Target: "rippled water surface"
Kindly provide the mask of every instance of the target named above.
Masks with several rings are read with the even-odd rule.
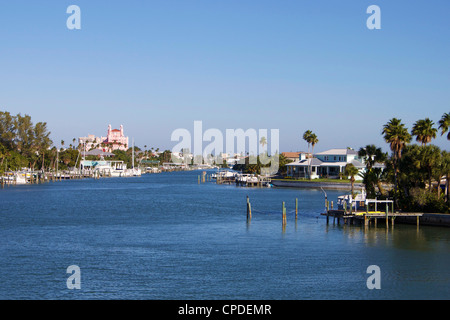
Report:
[[[0,191],[0,299],[279,299],[450,299],[450,228],[402,225],[398,224],[388,230],[382,225],[367,230],[363,227],[327,224],[323,212],[324,194],[319,190],[265,188],[261,189],[219,185],[210,182],[198,184],[198,171],[156,174],[133,178],[84,179],[28,186],[6,187]],[[81,268],[81,290],[69,290],[65,282],[69,276],[65,271],[72,264]],[[371,265],[379,266],[381,273],[381,290],[368,290],[366,268]],[[250,224],[246,220],[246,195],[251,199],[253,214]],[[281,208],[284,200],[287,208],[287,226],[282,229]],[[297,223],[294,214],[295,198],[299,198],[299,213]],[[343,192],[327,191],[329,200],[335,199]]]

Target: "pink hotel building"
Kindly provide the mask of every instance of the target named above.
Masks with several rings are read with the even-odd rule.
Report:
[[[82,151],[84,146],[84,151],[88,151],[93,149],[97,149],[110,152],[116,150],[121,150],[126,151],[128,148],[128,137],[125,137],[123,131],[123,125],[120,126],[120,129],[112,129],[109,124],[107,135],[106,137],[97,137],[94,135],[89,135],[86,137],[79,137],[79,145]]]

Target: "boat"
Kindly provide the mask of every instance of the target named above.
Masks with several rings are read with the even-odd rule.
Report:
[[[229,170],[225,171],[219,171],[216,173],[212,173],[211,176],[212,179],[223,178],[233,178],[237,176],[238,174],[238,172],[228,171]]]
[[[112,176],[112,173],[114,169],[112,167],[108,162],[104,163],[100,163],[94,166],[94,170],[93,168],[94,174],[101,176]]]
[[[29,180],[31,176],[31,174],[26,172],[9,172],[5,173],[5,176],[1,177],[2,181],[6,184],[25,184],[29,183]]]
[[[129,176],[141,176],[142,174],[142,170],[139,168],[135,168],[134,164],[135,160],[134,142],[134,138],[133,137],[132,148],[132,168],[129,170],[128,171]]]
[[[356,194],[354,198],[351,194],[349,194],[338,196],[337,202],[338,210],[343,210],[344,208],[344,201],[348,207],[351,202],[353,210],[363,209],[365,208],[366,198],[366,194],[364,188],[361,193]]]

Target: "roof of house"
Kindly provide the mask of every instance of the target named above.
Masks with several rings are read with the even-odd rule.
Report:
[[[334,148],[336,149],[331,149],[318,153],[315,154],[317,155],[356,155],[357,153],[356,151],[351,149],[345,148]]]
[[[287,158],[298,158],[301,152],[282,152],[282,155],[286,157]]]
[[[312,163],[310,164],[311,159],[299,160],[291,163],[285,164],[288,166],[311,166],[309,165],[316,166],[322,166],[327,167],[325,166],[334,167],[332,166],[338,167],[336,166],[344,167],[348,164],[350,163],[352,164],[359,169],[366,167],[363,163],[357,160],[353,160],[350,162],[324,162],[316,158],[312,158]]]
[[[363,168],[366,166],[363,163],[358,160],[352,160],[351,163],[357,168]]]
[[[298,160],[294,162],[286,164],[286,166],[308,166],[312,165],[313,166],[319,166],[324,163],[320,160],[316,158],[307,158],[309,159],[299,160]]]

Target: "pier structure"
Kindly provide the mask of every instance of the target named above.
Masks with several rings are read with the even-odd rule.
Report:
[[[236,184],[236,186],[253,187],[267,187],[271,186],[271,177],[259,175],[251,174],[234,173],[229,171],[220,171],[215,174],[211,175],[212,179],[216,179],[215,180],[217,184]]]
[[[384,221],[387,228],[390,220],[392,226],[394,227],[395,219],[399,217],[406,218],[416,218],[416,223],[419,227],[420,216],[421,218],[423,213],[394,212],[394,205],[392,200],[388,200],[366,199],[365,201],[364,210],[357,210],[358,207],[353,205],[351,201],[347,203],[344,201],[342,209],[333,209],[333,202],[330,209],[330,202],[326,200],[325,207],[326,205],[326,213],[322,214],[327,216],[327,223],[329,223],[329,218],[333,216],[333,223],[337,218],[337,223],[340,224],[341,219],[346,225],[363,224],[367,227],[373,222],[374,226],[377,226],[378,219]],[[379,211],[380,205],[384,205],[385,211]],[[374,204],[371,209],[370,204]]]

